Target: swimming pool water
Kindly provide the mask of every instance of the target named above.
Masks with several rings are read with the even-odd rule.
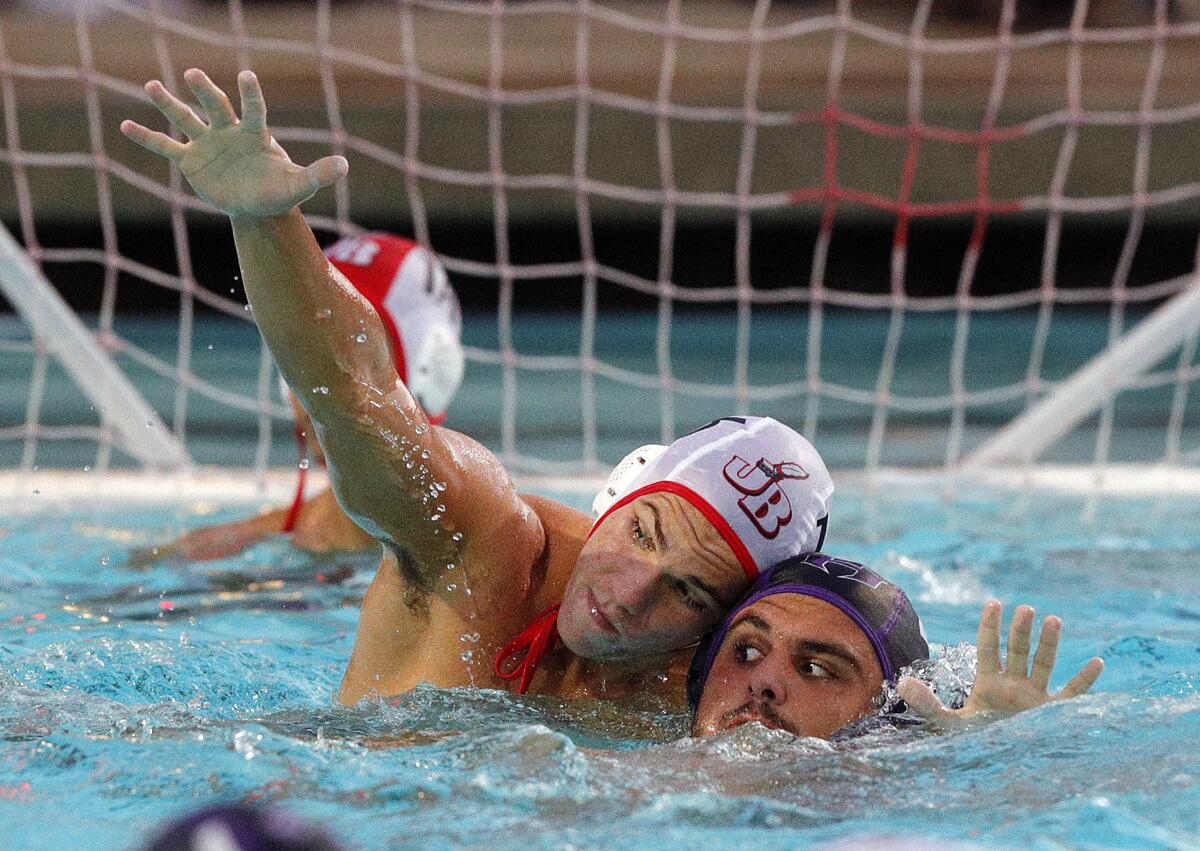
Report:
[[[921,847],[1195,847],[1200,833],[1200,523],[1191,500],[1104,501],[1084,520],[1079,499],[1035,493],[967,491],[949,503],[918,487],[890,486],[870,495],[843,485],[836,499],[828,550],[867,562],[909,591],[940,653],[937,680],[948,693],[971,672],[969,650],[981,606],[990,595],[1064,616],[1065,630],[1057,686],[1094,654],[1109,664],[1093,695],[954,735],[931,735],[920,728],[876,731],[832,743],[798,739],[753,725],[707,741],[686,738],[686,718],[662,705],[563,701],[488,691],[419,689],[396,701],[341,709],[331,699],[351,648],[359,598],[373,573],[373,559],[310,560],[276,540],[224,562],[133,570],[126,559],[130,547],[169,538],[184,528],[242,513],[233,507],[201,518],[188,507],[27,509],[0,518],[0,845],[6,848],[134,848],[157,824],[181,811],[218,800],[268,800],[327,825],[352,847],[472,848]]]

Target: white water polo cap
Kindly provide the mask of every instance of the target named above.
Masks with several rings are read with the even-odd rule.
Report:
[[[673,493],[687,500],[709,520],[733,551],[746,575],[752,580],[769,567],[790,557],[820,550],[825,537],[834,484],[817,450],[796,431],[772,418],[746,416],[721,418],[665,446],[646,446],[634,451],[618,465],[592,506],[600,514],[593,531],[615,511],[643,495],[658,492]]]
[[[408,239],[384,233],[374,232],[338,240],[325,250],[326,257],[375,308],[387,330],[397,372],[433,422],[440,422],[462,381],[465,359],[461,341],[462,326],[460,304],[441,262],[427,249]]]

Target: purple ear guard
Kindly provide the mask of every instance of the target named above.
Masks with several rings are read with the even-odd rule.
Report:
[[[702,639],[692,660],[687,683],[687,694],[690,707],[695,712],[714,661],[731,626],[741,612],[763,598],[777,594],[792,593],[815,597],[836,606],[856,623],[872,644],[886,681],[894,681],[901,669],[919,660],[929,659],[929,651],[918,616],[902,590],[861,564],[818,553],[813,553],[785,560],[762,574],[739,603],[729,612],[716,631]]]

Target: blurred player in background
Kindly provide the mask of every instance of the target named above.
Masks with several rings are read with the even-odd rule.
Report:
[[[460,305],[443,266],[432,253],[407,238],[376,232],[338,240],[325,250],[325,256],[372,305],[385,328],[395,369],[433,424],[443,423],[449,404],[460,385],[464,370]],[[295,547],[317,555],[377,549],[378,543],[343,512],[329,486],[306,500],[304,489],[309,460],[325,467],[325,455],[313,433],[311,418],[281,378],[281,389],[295,414],[295,431],[300,457],[296,494],[290,507],[276,509],[245,520],[209,526],[189,532],[173,543],[136,550],[130,557],[131,564],[147,564],[167,558],[201,561],[230,557],[268,537],[288,533]]]

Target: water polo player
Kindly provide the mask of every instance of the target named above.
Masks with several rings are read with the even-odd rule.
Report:
[[[431,252],[408,239],[386,233],[374,232],[338,240],[325,249],[326,258],[371,304],[383,324],[396,372],[435,425],[444,421],[450,403],[461,383],[464,369],[459,302],[442,264]],[[269,536],[287,533],[297,548],[314,553],[347,552],[377,547],[377,542],[342,511],[329,487],[306,499],[305,490],[306,471],[310,460],[324,467],[325,459],[319,443],[312,436],[311,419],[283,381],[281,393],[296,414],[295,431],[300,457],[295,496],[290,506],[236,522],[209,526],[189,532],[174,543],[147,548],[131,554],[130,563],[147,563],[169,557],[199,561],[230,557]]]
[[[1057,695],[1047,691],[1056,658],[1062,622],[1056,617],[1046,617],[1030,671],[1029,656],[1034,611],[1021,605],[1014,614],[1005,666],[1000,661],[1001,605],[993,600],[984,607],[977,638],[978,672],[970,695],[962,709],[948,710],[922,681],[901,675],[905,668],[930,656],[920,620],[903,591],[863,565],[818,553],[791,559],[762,575],[716,630],[701,642],[689,671],[687,691],[693,714],[693,735],[709,735],[753,721],[798,735],[826,738],[853,721],[881,709],[885,683],[894,683],[910,710],[946,727],[978,718],[999,717],[1087,692],[1103,670],[1103,661],[1093,658]]]
[[[252,72],[238,75],[243,113],[240,119],[225,94],[201,72],[192,68],[184,76],[207,118],[206,122],[155,80],[145,87],[155,105],[189,141],[184,143],[126,120],[121,129],[131,139],[177,164],[198,195],[230,216],[247,294],[256,320],[284,376],[313,419],[339,502],[354,521],[385,545],[385,559],[363,601],[355,648],[339,695],[344,702],[404,691],[417,684],[505,686],[568,695],[619,694],[648,687],[681,691],[687,663],[683,649],[718,622],[765,566],[818,547],[833,486],[816,450],[790,428],[767,418],[727,418],[673,443],[596,524],[589,515],[545,498],[518,495],[500,462],[484,446],[448,428],[434,427],[396,371],[379,316],[370,303],[327,262],[296,205],[347,173],[345,159],[329,156],[307,167],[295,166],[268,133],[263,95]]]

